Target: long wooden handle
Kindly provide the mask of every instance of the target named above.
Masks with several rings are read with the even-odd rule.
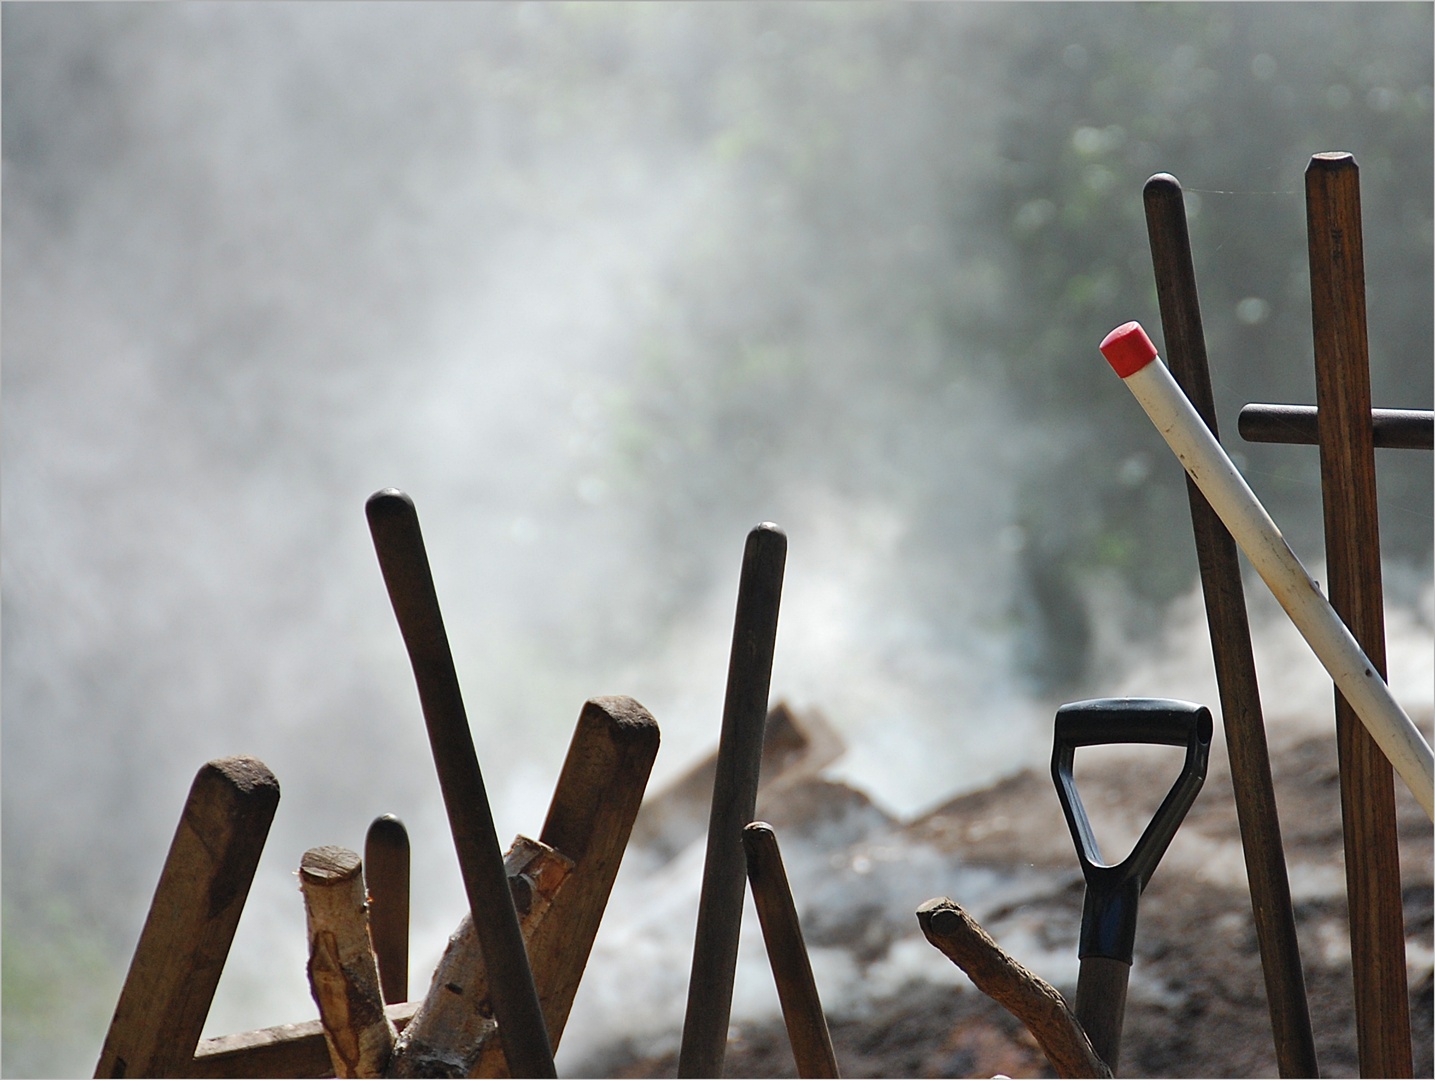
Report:
[[[512,897],[486,791],[466,715],[414,504],[407,494],[388,488],[370,497],[365,508],[381,569],[411,662],[475,930],[478,935],[489,980],[489,990],[499,1033],[513,1076],[555,1077],[550,1045]]]
[[[1361,645],[1376,674],[1385,675],[1384,618],[1368,356],[1358,167],[1350,154],[1319,154],[1311,159],[1305,177],[1324,527],[1331,606]],[[1362,1076],[1409,1077],[1413,1070],[1394,783],[1377,736],[1360,726],[1359,706],[1340,685],[1335,705],[1354,979],[1358,1051]]]
[[[799,1077],[834,1078],[840,1075],[826,1020],[801,931],[799,919],[774,830],[765,822],[752,822],[744,828],[742,838],[746,849],[748,876]]]
[[[746,880],[741,831],[754,817],[786,550],[786,535],[776,526],[765,522],[749,532],[744,552],[712,802],[692,964],[678,1067],[679,1077],[715,1077],[722,1076]]]
[[[1267,996],[1278,1068],[1282,1077],[1315,1077],[1319,1072],[1275,795],[1246,604],[1236,544],[1200,490],[1188,476],[1187,486],[1195,543],[1253,913]],[[1148,179],[1143,196],[1166,350],[1172,373],[1215,438],[1219,436],[1183,196],[1178,180],[1166,173]]]

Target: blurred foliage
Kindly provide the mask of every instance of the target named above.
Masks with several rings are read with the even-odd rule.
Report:
[[[1011,56],[999,90],[1008,103],[997,172],[971,227],[984,229],[1010,299],[985,326],[999,376],[1019,379],[1020,397],[1034,422],[1067,422],[1075,407],[1086,413],[1085,438],[1052,470],[1028,478],[1023,502],[1034,519],[1053,523],[1050,557],[1069,565],[1115,564],[1135,588],[1162,600],[1187,584],[1193,563],[1144,559],[1141,553],[1190,544],[1178,471],[1163,466],[1137,484],[1122,481],[1153,442],[1146,421],[1092,353],[1104,332],[1127,318],[1140,318],[1161,343],[1145,230],[1141,186],[1152,172],[1172,172],[1186,187],[1194,259],[1224,442],[1245,455],[1256,485],[1278,521],[1298,523],[1308,553],[1319,538],[1318,471],[1315,450],[1243,445],[1234,431],[1238,407],[1250,401],[1315,402],[1302,173],[1312,153],[1352,151],[1360,167],[1372,372],[1376,405],[1429,408],[1431,384],[1431,13],[1429,5],[1379,4],[1278,5],[1156,4],[1122,7],[1125,17],[1084,5],[1053,5],[1012,14]],[[1404,559],[1428,561],[1432,537],[1428,469],[1382,469],[1386,550]]]
[[[1431,11],[1426,4],[1211,4],[748,7],[702,26],[711,66],[698,66],[710,156],[732,192],[727,216],[705,221],[664,287],[669,301],[647,324],[648,384],[626,411],[620,448],[633,482],[671,493],[651,525],[663,537],[696,520],[730,536],[742,522],[713,520],[714,508],[754,507],[808,483],[889,501],[911,522],[904,558],[957,560],[974,539],[1017,547],[1023,583],[1014,616],[1031,637],[1031,673],[1050,688],[1079,679],[1088,645],[1087,591],[1113,575],[1137,596],[1127,616],[1155,627],[1167,600],[1190,587],[1196,572],[1183,477],[1141,412],[1102,362],[1095,345],[1114,324],[1139,317],[1161,343],[1141,187],[1153,172],[1171,172],[1184,184],[1220,425],[1254,485],[1307,558],[1320,557],[1319,462],[1313,449],[1243,444],[1234,430],[1238,408],[1249,401],[1314,402],[1302,170],[1314,152],[1350,150],[1361,166],[1372,368],[1377,405],[1429,408],[1431,384]],[[1420,564],[1432,551],[1429,465],[1381,457],[1386,550]],[[911,600],[933,626],[970,609],[965,578],[931,573]],[[977,450],[1011,492],[984,488],[971,469],[973,424],[981,433]],[[667,581],[700,562],[667,553]]]

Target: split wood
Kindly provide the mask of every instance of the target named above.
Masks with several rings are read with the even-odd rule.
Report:
[[[1315,154],[1305,175],[1321,474],[1330,601],[1383,679],[1386,673],[1383,606],[1374,461],[1358,166],[1350,154]],[[1409,1077],[1413,1070],[1393,768],[1340,692],[1335,693],[1335,708],[1359,1060],[1362,1076]]]
[[[659,745],[659,728],[649,713],[630,697],[601,697],[584,704],[538,842],[518,838],[506,862],[511,888],[524,908],[523,896],[534,897],[522,928],[547,1027],[557,1047],[607,903]],[[480,1022],[455,1030],[450,998],[483,998],[486,977],[478,951],[472,947],[471,920],[465,920],[449,949],[424,1002],[390,1006],[385,1012],[402,1033],[388,1071],[398,1076],[409,1046],[421,1041],[435,1057],[445,1055],[451,1070],[440,1075],[509,1076],[502,1045],[484,1019],[482,1001],[474,1001],[470,1016]],[[182,1076],[320,1077],[332,1068],[317,1021],[206,1040]],[[422,1039],[408,1030],[421,1008],[428,1012],[427,1032]],[[467,991],[457,996],[447,988],[452,974]],[[555,865],[573,864],[555,885]],[[476,1048],[463,1043],[476,1028],[480,1038]],[[454,959],[459,951],[469,959],[463,964]]]
[[[1279,1073],[1283,1077],[1313,1077],[1319,1073],[1275,795],[1249,622],[1235,541],[1196,484],[1187,476],[1188,499],[1234,790],[1234,796]],[[1146,181],[1143,198],[1166,351],[1172,373],[1214,437],[1219,437],[1213,393],[1183,197],[1178,180],[1168,174],[1157,174]]]
[[[395,1030],[385,1014],[377,965],[371,945],[360,856],[350,850],[334,845],[307,850],[302,859],[298,876],[305,903],[309,940],[308,976],[336,1077],[382,1077],[394,1048]]]
[[[278,783],[267,767],[256,758],[240,756],[210,761],[195,776],[172,842],[96,1068],[96,1077],[143,1076],[187,1076],[280,796]]]
[[[1008,955],[972,917],[949,898],[930,899],[916,910],[917,919],[928,941],[965,972],[977,988],[1008,1010],[1030,1031],[1060,1078],[1109,1078],[1113,1074],[1095,1051],[1089,1038],[1060,992]]]

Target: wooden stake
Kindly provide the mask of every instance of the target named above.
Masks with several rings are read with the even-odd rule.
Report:
[[[279,799],[279,784],[265,765],[253,757],[230,757],[209,762],[196,774],[163,868],[96,1069],[96,1077],[149,1076],[185,1076],[201,1034]]]
[[[409,654],[473,921],[482,947],[494,1013],[511,1070],[518,1076],[555,1077],[552,1051],[523,941],[443,622],[414,504],[406,494],[387,488],[369,497],[366,512],[385,583]]]
[[[746,880],[741,830],[754,816],[786,550],[786,535],[776,526],[766,522],[750,531],[745,545],[711,811],[693,957],[678,1068],[679,1077],[720,1077],[724,1060]]]
[[[1060,992],[1005,953],[977,922],[949,898],[928,900],[917,911],[917,918],[927,940],[962,969],[979,989],[1009,1011],[1028,1028],[1060,1077],[1087,1078],[1110,1078],[1113,1072],[1098,1056],[1090,1040]]]
[[[1382,677],[1385,673],[1384,621],[1371,410],[1358,167],[1350,154],[1318,154],[1311,159],[1305,178],[1328,585],[1331,602]],[[1338,691],[1335,702],[1360,1067],[1366,1077],[1409,1077],[1413,1071],[1393,774],[1389,762]]]
[[[307,850],[300,863],[299,880],[305,903],[309,935],[308,978],[317,1005],[335,1077],[382,1077],[394,1047],[395,1031],[385,1015],[377,965],[370,942],[361,864],[358,854],[341,847],[327,846]]]
[[[660,742],[659,726],[645,708],[632,698],[617,696],[590,699],[582,708],[541,834],[542,842],[574,861],[576,867],[554,897],[545,918],[533,929],[528,945],[547,1027],[556,1050],[564,1029],[642,800]],[[502,1057],[486,1045],[469,1075],[483,1077],[508,1075]]]
[[[384,1001],[389,1004],[408,1001],[409,922],[410,894],[410,847],[408,834],[401,820],[392,815],[383,815],[372,822],[366,836],[364,863],[365,884],[368,895],[370,933],[379,970]]]
[[[747,859],[748,876],[799,1077],[834,1078],[840,1076],[826,1020],[803,939],[799,919],[774,830],[767,822],[752,822],[742,830]]]
[[[1274,789],[1236,543],[1202,493],[1188,475],[1187,486],[1196,549],[1233,782],[1237,812],[1279,1072],[1282,1077],[1315,1077],[1318,1068]],[[1167,355],[1173,375],[1215,438],[1219,435],[1182,191],[1175,177],[1158,173],[1144,185],[1144,204]]]

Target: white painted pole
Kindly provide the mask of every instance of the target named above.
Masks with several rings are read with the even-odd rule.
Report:
[[[1435,755],[1339,616],[1287,544],[1284,537],[1165,366],[1139,322],[1129,322],[1113,330],[1100,344],[1101,352],[1128,387],[1269,588],[1426,813],[1435,821]]]

